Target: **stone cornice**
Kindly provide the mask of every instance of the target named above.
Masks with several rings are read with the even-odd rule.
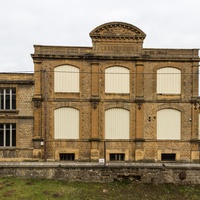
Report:
[[[34,119],[34,117],[32,116],[18,116],[8,115],[4,116],[2,115],[1,114],[0,119],[25,119],[23,120],[28,119],[26,120],[30,119]]]
[[[116,55],[118,56],[112,55],[107,55],[109,56],[103,55],[97,55],[93,54],[87,55],[89,54],[83,55],[57,55],[39,54],[32,54],[32,58],[35,59],[80,59],[93,61],[104,60],[114,60],[112,59],[118,60],[122,60],[133,61],[137,60],[142,61],[166,61],[185,62],[191,62],[191,61],[195,62],[199,62],[200,60],[200,58],[198,57],[194,57],[189,55],[187,56],[155,56],[145,55],[147,54],[139,55],[123,56]]]
[[[31,85],[34,85],[34,81],[32,80],[0,80],[0,84],[22,84],[29,85],[27,84]]]
[[[145,60],[166,60],[185,61],[193,59],[193,61],[199,61],[200,59],[198,55],[198,49],[164,49],[144,48],[139,52],[134,52],[134,46],[127,46],[126,44],[116,45],[114,46],[109,46],[104,45],[101,50],[97,52],[91,47],[72,47],[62,46],[64,47],[56,46],[47,46],[35,45],[35,53],[31,55],[34,60],[41,59],[81,59],[88,60],[117,59],[130,60],[134,59]],[[111,53],[113,49],[122,53],[115,54],[116,52]]]

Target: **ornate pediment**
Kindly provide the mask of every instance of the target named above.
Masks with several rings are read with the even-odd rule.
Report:
[[[105,55],[128,56],[137,55],[137,56],[142,53],[143,45],[143,41],[146,36],[146,34],[138,28],[130,24],[122,22],[111,22],[99,26],[92,31],[90,33],[90,37],[92,38],[93,48],[93,52],[98,55]]]
[[[103,38],[112,39],[116,38],[125,39],[138,39],[142,40],[146,37],[145,33],[138,28],[130,24],[122,22],[111,22],[99,26],[92,31],[91,30],[90,37],[93,39]]]

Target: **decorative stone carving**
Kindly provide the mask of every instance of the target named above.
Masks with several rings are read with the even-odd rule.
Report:
[[[92,97],[90,100],[90,101],[92,104],[93,109],[96,109],[99,103],[100,99],[97,97]]]
[[[194,110],[197,110],[197,108],[200,109],[200,102],[199,102],[196,100],[192,100],[190,101],[194,106]]]
[[[34,103],[35,108],[39,108],[41,106],[42,98],[32,98],[32,99]]]
[[[141,39],[143,40],[146,36],[146,34],[138,28],[130,24],[121,22],[110,22],[112,23],[107,23],[97,27],[90,33],[90,37],[93,39],[102,38],[114,38],[112,37],[121,38],[137,39]]]
[[[135,100],[135,103],[137,103],[139,111],[142,107],[142,103],[143,105],[144,100]]]
[[[143,40],[144,40],[146,36],[145,33],[138,28],[130,24],[121,22],[110,22],[112,23],[107,23],[97,27],[89,34],[92,39],[94,53],[107,56],[108,55],[116,55],[125,56],[129,55],[133,56],[138,56],[138,53],[141,53],[142,49]]]

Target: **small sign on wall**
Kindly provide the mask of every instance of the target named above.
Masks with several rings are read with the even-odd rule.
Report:
[[[105,160],[106,159],[99,159],[99,163],[100,163],[104,164]]]

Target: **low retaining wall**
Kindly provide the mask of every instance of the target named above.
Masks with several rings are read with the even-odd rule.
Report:
[[[142,182],[143,183],[165,183],[188,184],[200,184],[200,164],[174,164],[148,163],[125,163],[109,164],[81,163],[46,162],[36,163],[32,162],[12,163],[13,162],[6,163],[2,162],[0,165],[0,177],[10,177],[35,178],[41,178],[63,180],[68,181],[91,182],[109,182],[126,180]]]

